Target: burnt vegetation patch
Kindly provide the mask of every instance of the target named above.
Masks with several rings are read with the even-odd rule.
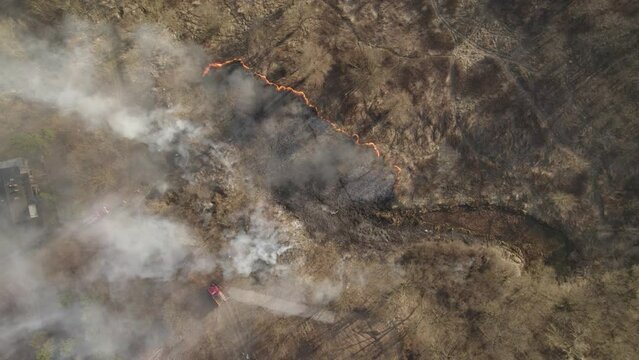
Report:
[[[560,1],[548,0],[524,1],[523,0],[511,1],[506,2],[497,0],[490,0],[487,4],[487,9],[492,12],[495,16],[509,26],[522,29],[528,34],[533,36],[542,32],[555,15],[562,12],[571,2],[571,0],[558,0]]]
[[[548,130],[540,128],[537,116],[526,101],[513,95],[514,89],[502,93],[497,97],[486,100],[480,104],[482,116],[479,121],[466,130],[469,138],[475,145],[475,149],[495,161],[504,161],[513,155],[521,159],[529,158],[541,149],[548,142]],[[508,151],[508,154],[503,151]]]
[[[476,97],[488,94],[496,94],[500,93],[502,89],[501,86],[505,79],[502,74],[501,68],[496,61],[490,58],[485,58],[476,63],[460,78],[462,82],[459,86],[460,95]]]

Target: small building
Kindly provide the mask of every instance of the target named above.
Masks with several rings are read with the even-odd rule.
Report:
[[[12,224],[29,223],[40,223],[40,218],[38,201],[38,187],[34,184],[33,179],[27,160],[20,158],[0,162],[0,219],[8,219]]]

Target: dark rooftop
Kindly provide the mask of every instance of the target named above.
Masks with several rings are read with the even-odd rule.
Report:
[[[27,161],[21,158],[18,158],[0,162],[0,218],[4,218],[8,219],[13,223],[20,223],[38,221],[39,217],[37,201],[37,189],[33,183],[30,170]]]

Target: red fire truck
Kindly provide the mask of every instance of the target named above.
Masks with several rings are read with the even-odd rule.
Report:
[[[218,306],[227,301],[227,299],[223,292],[221,290],[219,286],[213,282],[212,282],[208,288],[208,292],[209,294],[216,303]]]

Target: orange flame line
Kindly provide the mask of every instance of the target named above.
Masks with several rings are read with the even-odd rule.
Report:
[[[211,69],[219,69],[231,64],[236,63],[269,86],[275,87],[276,91],[281,92],[288,92],[303,100],[306,105],[314,110],[319,118],[323,120],[331,126],[336,131],[346,135],[354,139],[355,144],[370,147],[375,153],[378,158],[381,157],[381,153],[376,144],[372,142],[361,143],[359,135],[355,133],[350,133],[325,117],[321,116],[320,112],[317,106],[311,102],[304,92],[287,86],[276,83],[267,78],[267,76],[254,70],[249,66],[240,58],[234,58],[221,62],[214,62],[208,65],[203,71],[202,77],[204,77],[209,74]],[[397,170],[397,175],[401,174],[401,169],[398,165],[393,165],[393,168]]]

